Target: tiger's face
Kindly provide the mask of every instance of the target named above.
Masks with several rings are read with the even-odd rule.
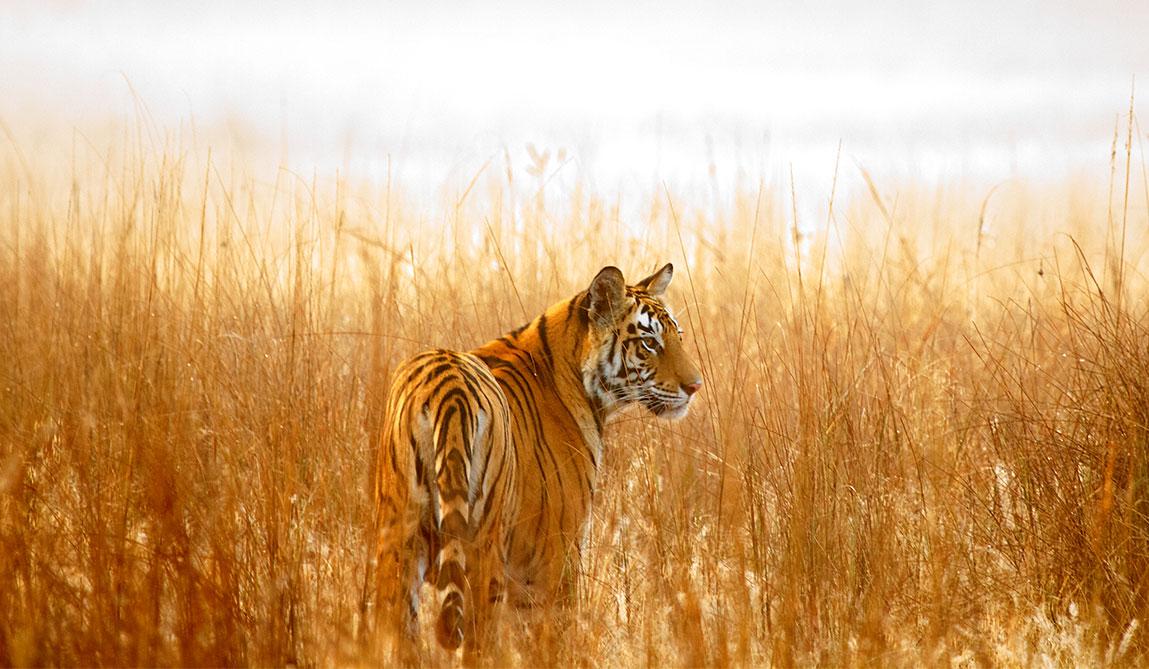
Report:
[[[603,269],[588,288],[589,311],[592,323],[589,333],[588,357],[584,364],[583,377],[587,390],[609,413],[631,404],[640,404],[657,416],[675,420],[686,415],[693,395],[702,387],[702,377],[697,367],[686,353],[679,324],[660,299],[673,276],[673,266],[668,264],[656,273],[631,286],[626,285],[620,271],[612,267]]]

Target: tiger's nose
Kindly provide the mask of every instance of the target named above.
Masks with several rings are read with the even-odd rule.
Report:
[[[703,384],[701,380],[700,380],[687,384],[682,384],[682,388],[685,393],[689,396],[691,396],[701,389]]]

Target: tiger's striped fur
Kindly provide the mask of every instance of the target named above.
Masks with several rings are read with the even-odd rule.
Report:
[[[518,604],[559,603],[568,595],[578,568],[603,454],[603,430],[608,418],[627,405],[640,404],[657,415],[676,419],[686,414],[692,394],[702,386],[701,375],[685,353],[678,324],[660,299],[673,275],[671,264],[630,287],[617,268],[603,268],[585,291],[551,307],[531,322],[468,353],[438,350],[418,354],[396,370],[386,409],[384,434],[378,456],[375,492],[378,526],[376,604],[383,625],[414,635],[420,583],[429,578],[439,591],[438,642],[448,650],[467,640],[468,650],[480,649],[491,602],[501,592]]]

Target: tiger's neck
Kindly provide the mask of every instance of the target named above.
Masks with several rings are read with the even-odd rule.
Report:
[[[497,378],[513,376],[530,385],[544,395],[551,390],[565,411],[557,411],[553,402],[547,402],[539,409],[567,415],[550,417],[558,421],[569,420],[581,435],[596,470],[602,459],[602,433],[608,409],[588,393],[583,379],[582,360],[587,324],[580,294],[570,300],[553,305],[541,315],[523,326],[472,351],[488,364]]]

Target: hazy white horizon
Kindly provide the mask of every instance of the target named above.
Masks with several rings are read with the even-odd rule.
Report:
[[[802,186],[826,191],[840,142],[843,160],[859,161],[877,173],[920,178],[1062,178],[1079,170],[1105,170],[1115,119],[1126,111],[1133,77],[1149,72],[1149,3],[987,2],[928,3],[880,1],[861,4],[841,0],[809,3],[661,3],[558,5],[458,2],[320,3],[15,2],[0,9],[0,119],[10,124],[50,122],[56,127],[135,116],[134,91],[160,125],[194,119],[198,128],[223,128],[274,149],[286,146],[295,167],[346,168],[376,176],[389,160],[412,179],[440,183],[464,177],[505,149],[519,159],[527,143],[568,152],[583,176],[608,187],[628,180],[706,181],[711,164],[725,177],[776,178],[793,168]]]

